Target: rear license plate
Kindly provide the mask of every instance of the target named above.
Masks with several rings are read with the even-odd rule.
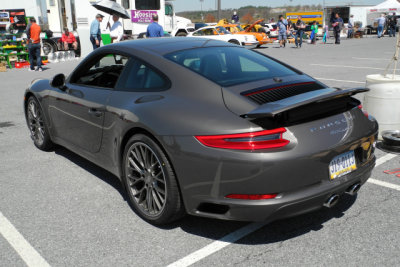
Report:
[[[335,157],[331,162],[329,166],[330,174],[330,178],[331,180],[339,177],[349,173],[357,169],[355,158],[354,151],[350,151],[345,153],[344,153]]]

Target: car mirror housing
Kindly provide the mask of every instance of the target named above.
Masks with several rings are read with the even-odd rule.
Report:
[[[56,75],[55,75],[52,80],[51,82],[51,86],[63,90],[65,89],[65,75],[61,73]]]

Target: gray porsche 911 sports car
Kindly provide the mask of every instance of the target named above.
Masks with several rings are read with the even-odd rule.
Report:
[[[128,41],[105,46],[94,51],[66,78],[63,73],[56,75],[51,81],[42,79],[33,82],[25,94],[24,109],[33,142],[39,149],[48,150],[55,144],[64,146],[118,176],[127,192],[129,202],[138,215],[153,224],[163,224],[178,219],[186,213],[213,218],[250,221],[274,220],[334,205],[344,193],[354,195],[368,179],[375,164],[374,148],[378,127],[374,118],[363,112],[359,101],[351,96],[368,90],[360,88],[342,90],[328,87],[298,70],[263,54],[220,41],[191,38],[169,38]]]

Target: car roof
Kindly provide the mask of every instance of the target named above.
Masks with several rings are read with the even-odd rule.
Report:
[[[151,38],[126,41],[110,45],[104,46],[110,48],[114,47],[129,52],[130,49],[140,50],[144,52],[149,52],[153,54],[155,53],[160,55],[160,56],[177,51],[196,48],[205,47],[227,46],[231,46],[235,47],[237,46],[226,42],[217,40],[200,38],[190,37],[191,38],[183,37],[173,37],[171,38]]]

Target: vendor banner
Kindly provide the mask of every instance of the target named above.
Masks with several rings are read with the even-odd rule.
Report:
[[[151,23],[153,22],[152,17],[153,15],[157,15],[157,11],[143,10],[131,10],[131,21],[137,23]]]

